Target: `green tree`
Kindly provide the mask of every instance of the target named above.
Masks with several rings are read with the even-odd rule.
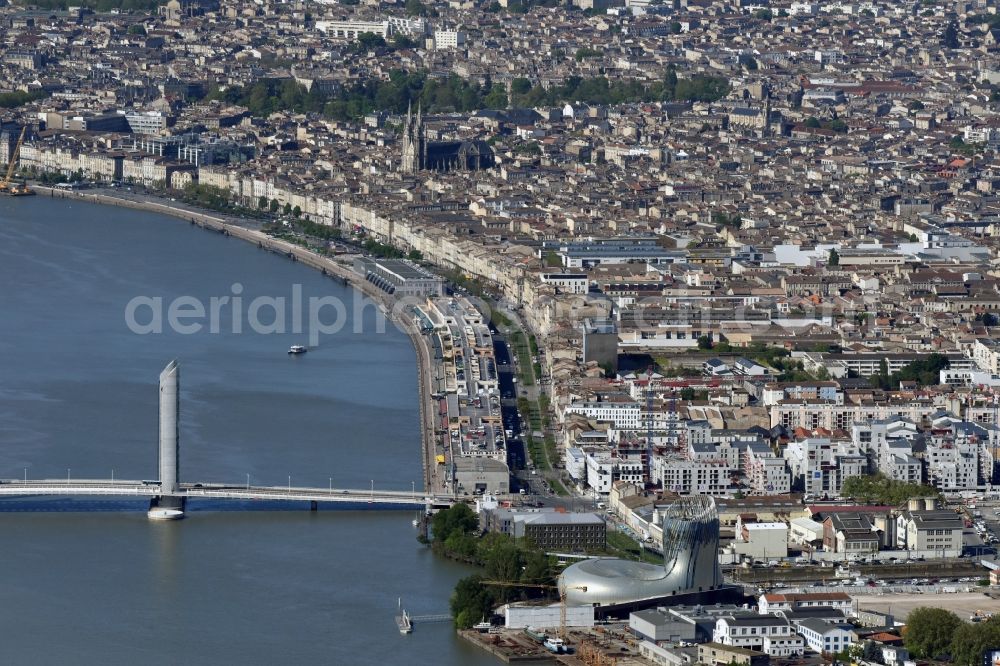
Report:
[[[416,16],[427,16],[428,10],[420,0],[406,0],[404,7],[407,16],[415,17]]]
[[[416,41],[401,33],[392,36],[392,46],[396,49],[409,49],[419,47]]]
[[[939,493],[936,488],[919,484],[914,484],[897,481],[887,478],[881,472],[873,475],[850,477],[844,480],[841,492],[843,496],[864,503],[872,503],[895,506],[901,505],[914,498],[938,497]]]
[[[718,211],[712,213],[711,217],[713,224],[724,226],[739,226],[741,223],[741,216],[738,214],[726,215],[728,214]]]
[[[286,202],[283,206],[282,211],[284,215],[290,215],[292,211],[292,207],[291,204]]]
[[[262,210],[268,207],[268,200],[264,195],[258,198],[257,207]]]
[[[664,89],[665,99],[672,99],[674,98],[678,80],[676,69],[672,64],[667,69],[667,70],[664,76]]]
[[[6,93],[0,93],[0,108],[15,108],[36,100],[43,99],[49,95],[43,89],[31,92],[17,91]]]
[[[897,385],[901,381],[915,381],[922,386],[930,386],[939,384],[940,371],[948,367],[949,362],[946,356],[938,353],[932,353],[911,363],[892,375],[890,385]]]
[[[711,337],[707,335],[702,335],[697,340],[697,345],[699,349],[704,350],[711,350],[713,345]]]
[[[831,248],[829,252],[827,265],[831,267],[839,266],[840,259],[839,254],[835,248]]]
[[[276,199],[272,199],[269,204],[269,209],[271,213],[277,213],[279,209],[280,205]]]
[[[529,92],[532,87],[530,80],[522,77],[519,77],[512,80],[511,85],[511,92],[515,95],[523,95]]]
[[[292,208],[291,213],[295,218],[296,218],[300,217],[302,212],[300,206],[297,205]]]
[[[675,98],[679,100],[711,102],[716,101],[726,96],[729,92],[730,88],[728,80],[722,77],[708,76],[699,74],[687,79],[680,79],[675,90]]]
[[[806,127],[813,128],[821,128],[821,123],[817,118],[811,116],[811,117],[807,118],[804,124]]]
[[[478,517],[468,505],[459,503],[434,515],[431,525],[434,541],[445,541],[454,533],[466,535],[478,531],[479,527]]]
[[[480,575],[474,575],[462,579],[458,582],[450,598],[450,607],[456,628],[462,629],[469,628],[491,614],[496,602],[495,592],[491,587],[482,584],[484,577]]]
[[[382,36],[375,33],[368,32],[364,32],[358,35],[355,45],[356,50],[359,52],[369,52],[374,50],[377,48],[386,46],[385,40]]]
[[[505,88],[500,84],[494,84],[490,91],[483,99],[483,103],[486,108],[497,109],[502,109],[508,107],[508,98]]]
[[[962,623],[954,633],[950,651],[954,666],[979,666],[982,662],[982,657],[985,651],[1000,646],[1000,619],[993,617],[984,622],[974,624]]]
[[[944,653],[948,652],[952,645],[952,638],[964,622],[952,612],[940,608],[926,607],[921,607],[913,610],[908,616],[904,638],[904,645],[915,657],[932,659]]]
[[[958,37],[957,26],[954,20],[951,20],[948,24],[945,30],[942,42],[945,47],[951,49],[956,49],[960,47],[960,45]]]
[[[521,550],[512,542],[508,540],[492,549],[485,559],[486,574],[490,579],[508,582],[517,582],[521,574],[522,566]]]
[[[128,31],[127,31],[129,35],[135,35],[146,36],[147,32],[144,26],[140,23],[136,23],[129,26]]]
[[[523,556],[524,565],[522,571],[521,582],[544,583],[552,581],[552,559],[546,555],[543,551],[536,549],[532,549],[525,552]]]

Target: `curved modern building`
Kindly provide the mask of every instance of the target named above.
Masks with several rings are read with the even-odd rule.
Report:
[[[560,591],[565,593],[567,605],[591,605],[597,607],[623,606],[677,596],[680,603],[696,597],[703,598],[723,588],[723,579],[718,561],[719,521],[714,500],[707,496],[685,497],[675,502],[665,511],[663,519],[663,537],[664,565],[658,565],[608,558],[584,560],[565,569],[559,580]]]

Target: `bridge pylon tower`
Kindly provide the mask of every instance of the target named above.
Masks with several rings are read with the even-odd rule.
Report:
[[[178,362],[172,359],[159,375],[159,476],[161,495],[151,501],[148,517],[155,520],[174,520],[184,517],[184,498],[179,495],[179,390],[180,375]]]

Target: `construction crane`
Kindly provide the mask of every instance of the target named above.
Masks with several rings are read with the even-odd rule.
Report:
[[[529,583],[488,580],[483,580],[480,584],[501,587],[529,588],[536,589],[557,590],[560,598],[560,638],[565,642],[567,639],[567,621],[566,588],[556,585],[547,584]],[[587,586],[571,586],[567,589],[577,589],[586,592]]]
[[[15,184],[10,184],[18,161],[20,149],[21,149],[27,128],[27,126],[23,127],[13,152],[10,156],[8,163],[8,168],[4,180],[0,182],[0,194],[8,194],[18,196],[23,195],[34,194],[25,184],[20,188]]]

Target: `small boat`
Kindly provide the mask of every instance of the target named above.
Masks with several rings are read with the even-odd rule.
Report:
[[[293,355],[305,354],[308,350],[305,346],[299,345],[293,345],[288,349],[288,354]]]
[[[473,625],[472,629],[478,632],[482,633],[486,633],[490,631],[492,627],[492,624],[484,619],[484,620],[477,624]]]
[[[558,638],[548,637],[543,642],[543,647],[551,652],[555,654],[565,654],[567,651],[563,640]]]

